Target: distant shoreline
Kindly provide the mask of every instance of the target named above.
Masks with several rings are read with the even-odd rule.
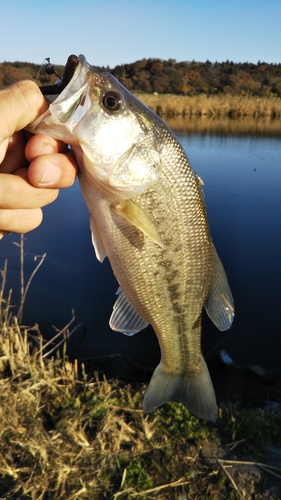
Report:
[[[193,96],[185,96],[169,94],[153,94],[133,92],[139,99],[161,117],[168,118],[177,117],[187,117],[204,116],[211,117],[232,118],[251,117],[257,119],[267,117],[271,119],[281,119],[281,98],[272,97],[239,96],[226,94],[210,95],[204,94]]]

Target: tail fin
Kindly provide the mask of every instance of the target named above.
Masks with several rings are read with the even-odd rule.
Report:
[[[217,419],[218,413],[215,394],[209,372],[206,364],[202,356],[202,368],[201,372],[193,376],[187,375],[182,375],[166,373],[161,362],[157,367],[154,372],[146,393],[144,399],[143,407],[146,413],[152,412],[161,405],[165,403],[169,400],[177,400],[182,402],[192,414],[201,419],[212,421]]]

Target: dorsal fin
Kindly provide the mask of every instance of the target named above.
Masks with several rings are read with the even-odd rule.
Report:
[[[234,316],[234,303],[233,299],[224,268],[217,254],[215,247],[213,247],[213,272],[212,281],[209,293],[204,306],[207,313],[210,318],[219,330],[223,331],[231,327]]]

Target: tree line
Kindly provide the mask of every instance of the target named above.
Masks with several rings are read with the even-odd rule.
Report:
[[[2,88],[18,81],[25,79],[30,79],[36,81],[40,85],[47,85],[53,83],[58,79],[56,75],[49,75],[45,73],[44,69],[44,65],[41,66],[37,64],[26,62],[18,62],[6,62],[0,63],[0,88]],[[64,66],[56,66],[55,69],[58,75],[62,75],[64,70]]]
[[[253,63],[235,63],[231,61],[213,63],[209,61],[203,62],[190,61],[178,62],[173,59],[165,60],[153,58],[139,60],[133,63],[119,65],[114,68],[103,68],[111,72],[128,90],[149,93],[166,93],[183,95],[216,94],[249,95],[264,97],[281,97],[281,63],[275,64],[263,62]],[[40,86],[52,83],[58,78],[54,75],[47,75],[44,71],[44,67],[32,63],[22,62],[2,62],[0,66],[0,88],[23,79],[35,79]],[[58,76],[63,74],[64,66],[57,65],[55,69]]]

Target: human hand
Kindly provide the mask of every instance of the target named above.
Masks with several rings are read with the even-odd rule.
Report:
[[[77,173],[77,164],[72,154],[64,143],[55,140],[45,135],[36,135],[27,140],[28,134],[23,129],[38,117],[48,108],[48,104],[36,84],[31,81],[22,81],[0,91],[0,238],[7,232],[14,232],[25,233],[37,227],[42,221],[42,207],[52,202],[57,198],[59,188],[67,187],[73,184]]]

